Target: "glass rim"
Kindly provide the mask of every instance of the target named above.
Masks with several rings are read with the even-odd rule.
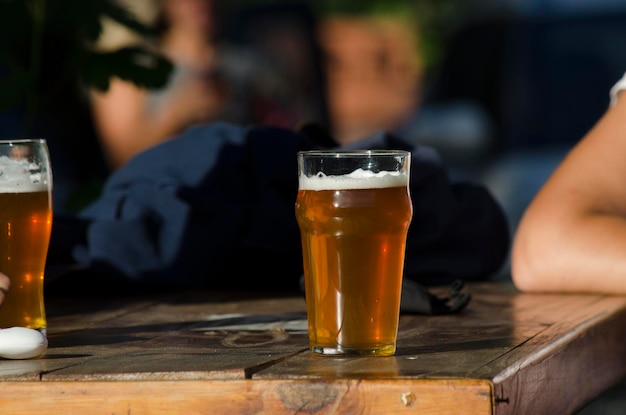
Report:
[[[46,139],[40,138],[16,138],[14,139],[0,139],[0,145],[10,144],[15,144],[40,143],[46,143]]]
[[[350,150],[346,149],[344,150],[312,150],[298,151],[299,156],[328,157],[334,157],[339,158],[346,157],[391,156],[409,156],[411,152],[406,150],[384,149],[364,149]]]

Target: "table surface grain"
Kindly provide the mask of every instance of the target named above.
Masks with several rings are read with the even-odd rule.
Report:
[[[313,355],[308,349],[304,298],[297,294],[210,292],[182,292],[141,297],[52,298],[47,300],[49,349],[42,358],[31,360],[0,360],[0,413],[30,414],[78,414],[389,414],[572,414],[626,375],[626,297],[598,295],[544,295],[519,293],[508,281],[468,284],[473,301],[461,314],[439,316],[401,315],[397,353],[392,357],[327,357]]]

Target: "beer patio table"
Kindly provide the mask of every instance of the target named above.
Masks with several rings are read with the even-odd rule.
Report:
[[[626,297],[597,295],[541,295],[520,293],[508,282],[469,284],[474,299],[460,315],[435,316],[401,315],[397,354],[392,357],[325,357],[312,355],[307,346],[304,297],[298,295],[209,292],[193,292],[129,298],[48,299],[49,348],[44,358],[24,361],[0,360],[0,413],[39,414],[297,414],[571,414],[621,379],[626,373]]]

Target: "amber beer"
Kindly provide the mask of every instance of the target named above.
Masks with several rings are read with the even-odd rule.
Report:
[[[3,173],[0,177],[0,271],[9,276],[11,283],[11,287],[0,310],[0,328],[19,326],[37,329],[46,332],[46,319],[43,294],[44,271],[51,230],[52,218],[51,180],[47,150],[42,139],[20,142],[28,152],[28,159],[17,160],[6,156],[0,156],[0,169]],[[0,151],[7,153],[3,146],[9,146],[0,140]]]
[[[342,152],[330,163],[310,161],[318,167],[306,165],[306,157],[334,157],[333,155],[305,152],[299,154],[300,177],[296,208],[296,216],[301,233],[310,346],[314,352],[324,354],[391,355],[395,352],[407,232],[412,215],[412,207],[408,187],[410,155],[405,152],[380,151]],[[378,157],[397,160],[388,171],[376,168]],[[340,168],[343,162],[353,165],[356,171]]]

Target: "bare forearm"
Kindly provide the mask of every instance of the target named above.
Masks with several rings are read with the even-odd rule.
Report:
[[[211,120],[215,118],[221,109],[222,98],[202,81],[193,80],[172,90],[166,97],[157,102],[150,102],[148,91],[140,89],[124,81],[114,80],[108,92],[103,94],[94,92],[92,96],[93,112],[103,148],[112,168],[118,168],[138,153],[173,137],[192,124]]]
[[[123,131],[111,131],[111,129],[101,128],[101,139],[103,148],[106,153],[110,166],[115,169],[120,167],[137,154],[147,149],[163,142],[173,137],[182,130],[183,125],[170,117],[165,116],[161,117],[154,115],[133,123],[129,123]]]
[[[512,270],[514,283],[523,291],[588,292],[626,294],[626,221],[621,217],[605,214],[578,218],[570,221],[564,221],[562,217],[558,222],[550,224],[549,217],[541,224],[526,228],[521,226],[514,245]]]
[[[137,153],[162,142],[179,132],[188,122],[175,106],[155,109],[148,108],[147,101],[147,92],[120,81],[112,82],[110,89],[106,94],[92,92],[92,109],[102,147],[111,168],[115,169],[124,164]]]
[[[537,195],[527,210],[518,228],[513,246],[512,269],[513,280],[519,288],[530,291],[597,292],[626,294],[626,187],[623,179],[626,175],[626,99],[621,99],[570,153]]]

